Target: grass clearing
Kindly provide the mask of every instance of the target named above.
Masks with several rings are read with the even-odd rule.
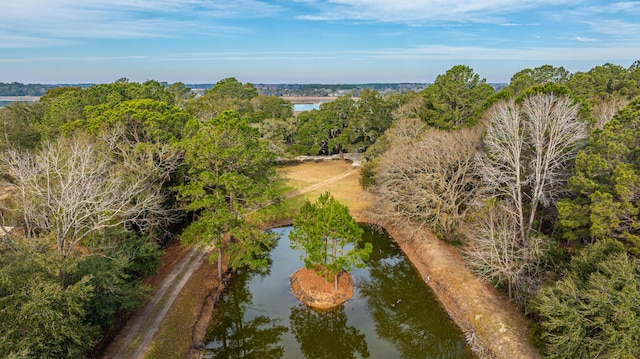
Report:
[[[283,207],[282,211],[288,214],[290,219],[296,213],[305,200],[309,200],[313,202],[323,193],[329,191],[333,197],[349,208],[353,216],[358,217],[362,212],[372,202],[372,196],[368,193],[362,190],[359,182],[360,178],[360,173],[359,169],[355,169],[345,177],[337,181],[329,183],[317,189],[286,200]],[[352,170],[351,162],[341,160],[326,160],[317,162],[305,162],[293,165],[284,166],[278,169],[278,173],[288,186],[295,190],[300,190],[323,182]]]

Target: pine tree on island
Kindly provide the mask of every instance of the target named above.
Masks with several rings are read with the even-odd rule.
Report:
[[[327,283],[334,282],[334,295],[338,295],[339,281],[342,275],[347,275],[351,287],[353,285],[348,272],[354,267],[363,267],[372,250],[372,245],[369,243],[361,244],[363,231],[351,216],[347,207],[336,200],[329,192],[324,192],[314,204],[307,200],[294,219],[294,228],[290,234],[291,247],[298,250],[302,248],[305,252],[302,256],[306,269],[311,270],[324,277]],[[297,280],[296,275],[299,271],[292,276],[292,288]],[[337,305],[349,299],[349,297],[333,304]],[[296,292],[294,287],[294,294],[304,302]],[[305,295],[313,297],[313,292]]]

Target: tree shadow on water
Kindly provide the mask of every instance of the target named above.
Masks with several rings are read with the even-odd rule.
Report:
[[[373,243],[374,251],[368,263],[369,276],[358,280],[359,293],[368,303],[378,336],[395,347],[402,358],[473,358],[460,332],[446,315],[411,263],[406,260],[396,247],[390,246],[384,236],[374,236],[367,239]]]
[[[228,286],[228,290],[224,294],[218,307],[218,312],[209,329],[207,349],[204,358],[249,358],[272,359],[281,358],[284,354],[284,347],[280,344],[282,335],[289,330],[284,325],[279,325],[280,320],[270,318],[264,315],[260,315],[250,319],[245,319],[245,313],[251,308],[253,297],[248,285],[252,274],[238,271],[233,279],[233,285]]]
[[[366,358],[370,356],[364,334],[361,334],[359,330],[352,326],[347,326],[347,316],[342,306],[323,311],[317,311],[301,304],[291,308],[290,320],[292,332],[300,346],[301,351],[306,359],[361,358]]]

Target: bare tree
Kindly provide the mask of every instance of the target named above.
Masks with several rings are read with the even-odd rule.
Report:
[[[108,146],[108,151],[127,173],[135,174],[140,182],[146,182],[145,187],[157,190],[159,195],[169,198],[171,194],[166,185],[177,172],[179,167],[183,162],[183,151],[170,141],[155,141],[147,139],[144,141],[132,138],[128,135],[129,131],[125,125],[117,124],[98,133],[98,138]],[[168,229],[181,218],[182,213],[174,201],[164,201],[163,209],[148,213],[148,216],[157,216],[153,219],[148,218],[148,230],[150,235],[157,240],[162,240],[172,236]]]
[[[453,239],[459,225],[464,218],[469,207],[469,199],[473,197],[475,190],[473,171],[473,160],[480,140],[479,129],[465,129],[454,132],[448,132],[435,129],[429,129],[420,133],[414,121],[406,119],[404,125],[396,126],[390,134],[398,137],[391,140],[392,146],[378,159],[378,170],[376,178],[379,206],[381,216],[388,212],[389,218],[415,221],[432,228],[440,236],[446,239]]]
[[[518,237],[517,211],[502,204],[490,201],[486,203],[482,211],[473,217],[472,225],[467,228],[467,236],[474,239],[463,250],[468,261],[472,263],[477,274],[481,277],[497,286],[506,288],[509,298],[524,301],[521,292],[534,288],[529,288],[530,280],[538,276],[542,254],[545,249],[545,242],[541,236],[534,236],[526,247],[513,239]]]
[[[3,212],[13,212],[22,218],[22,223],[24,227],[24,233],[27,238],[31,238],[34,234],[34,228],[40,226],[36,223],[38,204],[32,197],[34,192],[30,190],[29,184],[38,176],[39,169],[34,160],[33,156],[27,152],[10,148],[3,152],[1,157],[3,169],[11,181],[10,185],[13,189],[11,196],[6,196],[0,203],[0,207]]]
[[[586,124],[578,118],[578,105],[572,103],[571,98],[550,94],[536,94],[527,96],[521,104],[510,101],[499,102],[488,111],[487,118],[489,122],[484,141],[485,150],[478,163],[478,169],[485,185],[486,195],[499,197],[513,207],[516,212],[519,238],[523,245],[527,245],[527,238],[532,230],[539,205],[546,207],[555,204],[559,194],[565,191],[571,163],[587,136]]]
[[[518,285],[533,280],[537,275],[543,250],[543,236],[534,225],[539,218],[538,210],[555,204],[560,194],[566,190],[566,182],[571,173],[572,162],[587,136],[586,124],[578,118],[578,105],[573,104],[570,98],[553,94],[536,94],[526,97],[520,104],[512,100],[497,103],[485,114],[488,123],[484,141],[484,151],[478,159],[476,168],[484,186],[482,193],[482,206],[489,209],[479,212],[469,228],[469,241],[466,250],[467,258],[481,276],[499,285],[506,285],[510,298],[519,295],[526,286]]]
[[[3,154],[2,160],[9,170],[18,189],[24,199],[21,203],[25,214],[25,226],[33,233],[39,232],[52,235],[56,240],[58,253],[65,259],[69,257],[79,242],[91,234],[112,227],[132,225],[144,230],[163,213],[162,204],[163,198],[159,195],[157,186],[150,186],[145,174],[130,172],[120,163],[112,161],[106,148],[86,138],[75,137],[71,139],[62,139],[46,144],[35,154],[10,152]]]
[[[625,107],[630,101],[624,97],[614,96],[602,101],[595,104],[593,108],[593,115],[596,121],[596,128],[602,129],[606,123],[610,121],[618,111]]]

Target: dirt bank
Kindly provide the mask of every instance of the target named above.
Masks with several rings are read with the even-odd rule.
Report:
[[[415,225],[404,225],[400,226],[387,223],[377,223],[387,230],[435,293],[449,315],[463,331],[467,340],[474,351],[479,357],[500,358],[540,358],[539,352],[529,341],[530,333],[526,320],[505,297],[494,288],[478,279],[467,266],[465,261],[454,248],[440,240],[428,230]]]

